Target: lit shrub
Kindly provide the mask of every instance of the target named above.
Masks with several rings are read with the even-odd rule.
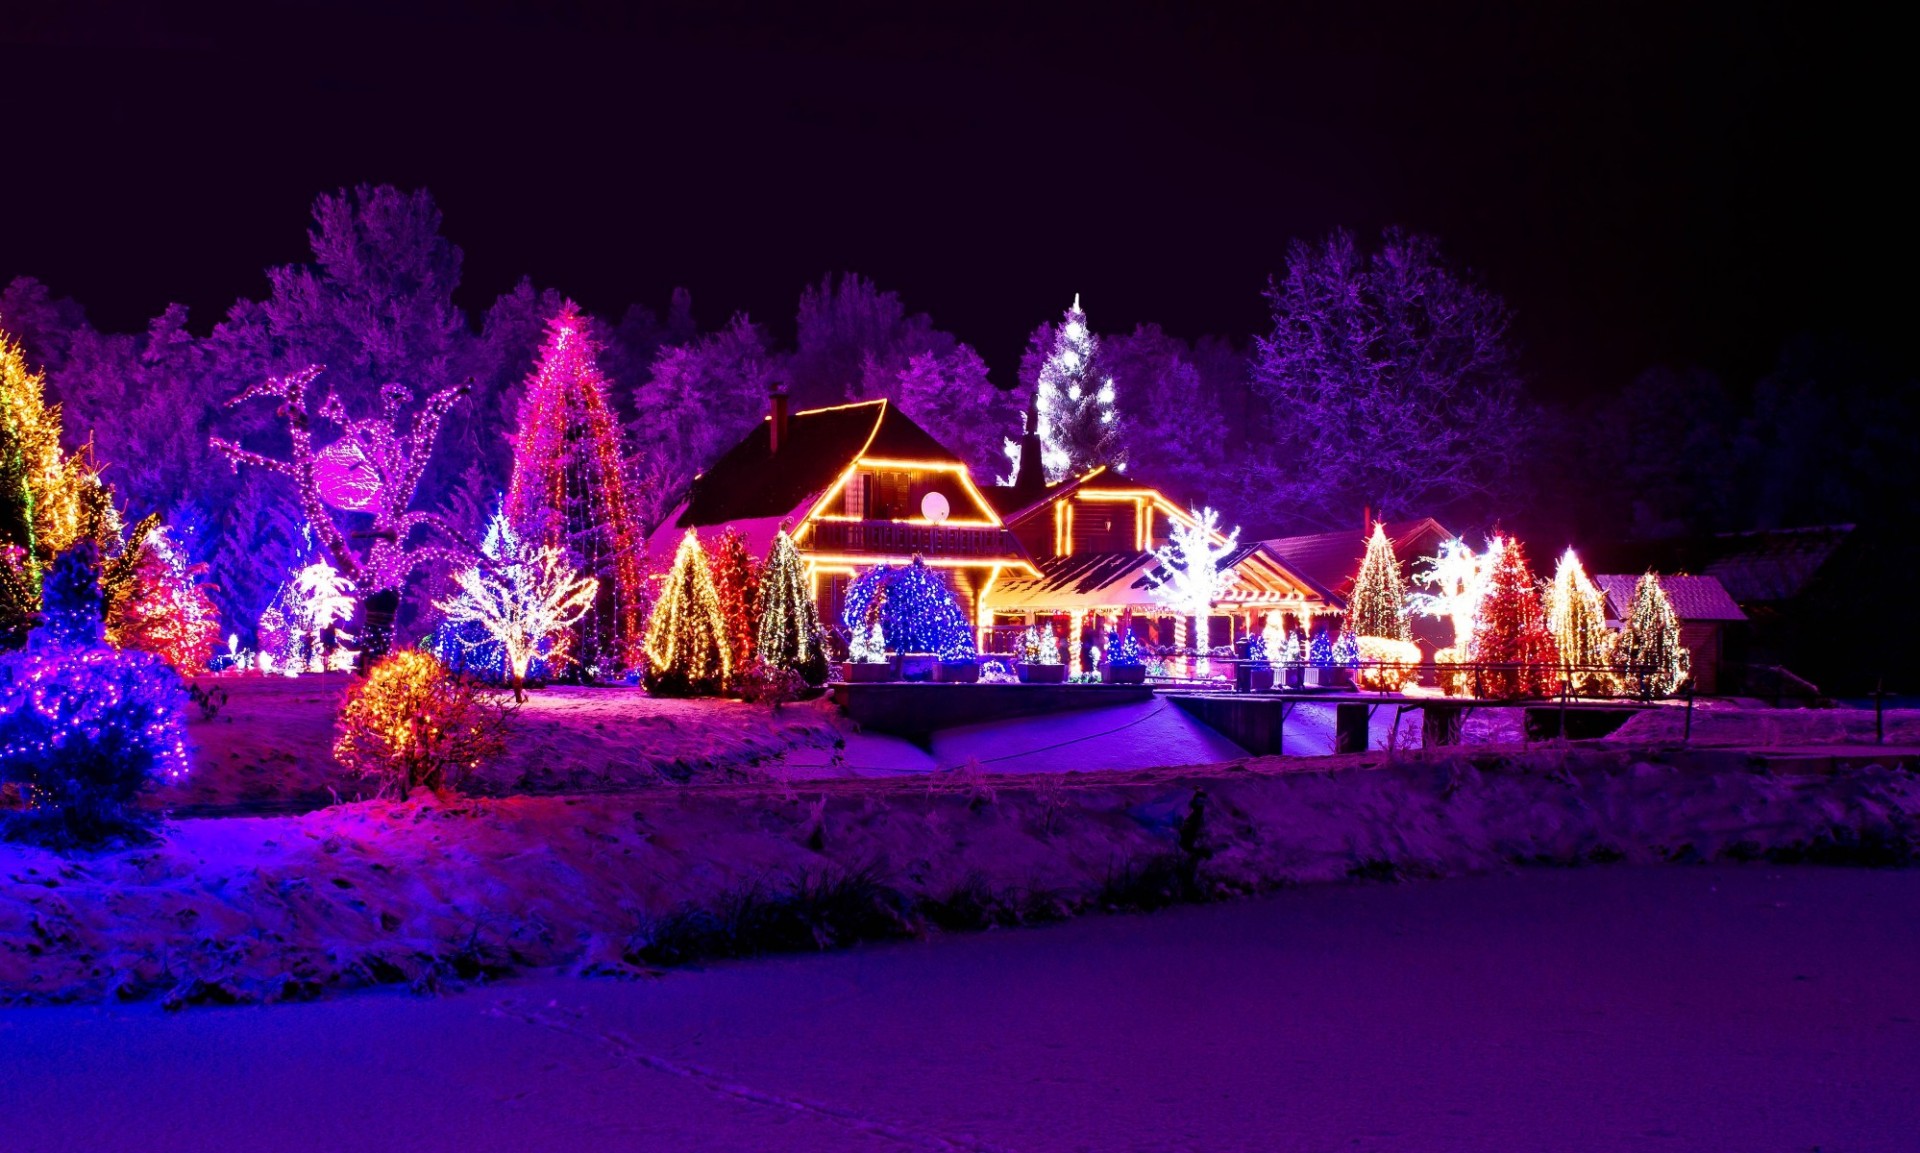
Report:
[[[1356,685],[1362,689],[1374,691],[1399,691],[1416,681],[1421,656],[1418,646],[1410,642],[1375,636],[1358,636],[1357,643],[1359,666],[1355,671]]]
[[[0,656],[0,776],[23,808],[3,819],[7,837],[64,846],[89,846],[115,837],[140,838],[153,816],[137,808],[138,796],[155,782],[174,782],[184,777],[188,765],[181,719],[185,698],[179,679],[161,660],[148,654],[105,646],[47,646]]]
[[[453,673],[429,652],[408,649],[395,651],[375,663],[364,680],[350,687],[336,727],[334,757],[350,773],[380,781],[382,789],[404,799],[419,784],[439,792],[453,787],[464,774],[503,751],[511,706],[472,677]]]

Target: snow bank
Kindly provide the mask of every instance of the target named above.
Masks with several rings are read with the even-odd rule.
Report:
[[[1687,742],[1697,746],[1736,746],[1752,748],[1783,748],[1875,744],[1875,719],[1872,710],[1839,708],[1829,709],[1780,709],[1715,707],[1695,709]],[[1682,708],[1664,708],[1638,713],[1609,739],[1614,744],[1678,743],[1687,732],[1687,719]],[[1883,719],[1885,745],[1920,747],[1920,710],[1886,710]]]
[[[796,748],[831,748],[845,727],[826,700],[786,707],[779,712],[733,700],[677,700],[652,698],[636,687],[555,687],[534,690],[519,710],[512,727],[508,754],[462,786],[465,792],[486,796],[607,791],[693,781],[738,780],[744,771]],[[187,726],[194,771],[183,785],[155,791],[148,799],[149,806],[189,814],[297,812],[364,795],[367,785],[346,776],[332,758],[333,727],[349,677],[343,673],[296,677],[243,676],[202,679],[202,686],[224,688],[229,698],[211,720],[192,715]]]
[[[1179,876],[1190,898],[1365,876],[1451,876],[1534,862],[1748,858],[1904,861],[1911,856],[1920,801],[1913,773],[1874,766],[1818,776],[1777,777],[1739,767],[1692,772],[1618,751],[1579,750],[1408,758],[1261,759],[1202,769],[1015,777],[947,771],[916,780],[834,780],[805,785],[719,785],[612,795],[362,803],[291,816],[176,821],[161,845],[83,859],[0,845],[0,996],[36,1000],[163,996],[173,1003],[297,999],[358,986],[409,983],[422,987],[544,966],[630,972],[666,917],[738,907],[741,893],[781,894],[819,877],[854,877],[888,895],[906,932],[963,904],[999,909],[987,921],[1127,904],[1147,878]]]

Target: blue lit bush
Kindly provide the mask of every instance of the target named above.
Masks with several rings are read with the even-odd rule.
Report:
[[[841,620],[850,632],[864,625],[876,613],[890,650],[906,653],[935,653],[944,661],[970,661],[977,655],[972,623],[949,587],[916,556],[908,566],[879,566],[862,573],[847,587]]]
[[[137,807],[139,795],[156,782],[180,780],[188,770],[181,718],[185,698],[179,678],[158,656],[109,647],[102,637],[99,594],[88,549],[60,556],[45,580],[43,622],[30,636],[27,651],[0,655],[0,781],[5,783],[12,807],[1,819],[6,837],[63,847],[93,845],[117,837],[139,839],[152,818]]]

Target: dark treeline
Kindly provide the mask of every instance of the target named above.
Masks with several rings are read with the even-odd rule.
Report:
[[[1429,238],[1390,230],[1377,238],[1335,233],[1275,254],[1266,332],[1186,337],[1147,323],[1127,332],[1102,330],[1097,285],[1060,285],[1061,310],[1081,290],[1104,374],[1114,378],[1130,471],[1257,534],[1361,527],[1362,517],[1434,514],[1460,531],[1504,523],[1553,547],[1566,541],[1650,540],[1757,527],[1895,520],[1911,511],[1910,455],[1920,424],[1912,383],[1857,349],[1811,338],[1793,341],[1762,379],[1727,382],[1689,366],[1661,367],[1577,405],[1541,405],[1529,392],[1507,304]],[[420,393],[468,379],[472,390],[447,423],[418,499],[476,534],[507,482],[517,406],[545,324],[567,289],[523,282],[474,315],[453,305],[463,259],[427,193],[368,187],[319,197],[310,229],[311,261],[268,270],[268,294],[237,302],[209,326],[176,304],[138,333],[99,332],[62,286],[19,277],[0,291],[0,328],[21,342],[62,406],[69,448],[89,440],[131,514],[162,513],[194,560],[207,563],[226,627],[244,636],[306,545],[291,488],[280,478],[232,465],[208,444],[215,434],[272,452],[285,432],[270,412],[225,404],[256,380],[320,363],[350,410],[371,408],[383,383],[405,382]],[[775,339],[762,317],[702,315],[687,291],[593,319],[649,523],[669,513],[693,475],[764,414],[768,389],[784,385],[800,406],[888,396],[989,479],[1001,476],[1060,316],[1039,316],[1020,365],[995,365],[895,294],[852,272],[801,287],[791,346]],[[444,592],[445,572],[435,572],[410,599],[416,606]]]

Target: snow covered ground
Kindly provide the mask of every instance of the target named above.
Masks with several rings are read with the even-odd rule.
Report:
[[[477,1153],[555,1149],[786,1150],[978,1149],[1512,1151],[1913,1149],[1920,1109],[1920,871],[1750,867],[1535,870],[1434,884],[1324,886],[1215,906],[713,967],[639,981],[513,980],[450,997],[367,996],[307,1005],[165,1014],[150,1004],[0,1010],[0,1146],[12,1153],[125,1149],[442,1150]]]
[[[1462,751],[1431,757],[1268,758],[1181,769],[993,776],[971,767],[885,780],[764,781],[580,795],[365,802],[290,816],[203,818],[170,823],[161,844],[72,858],[17,845],[0,846],[0,999],[163,998],[177,1004],[298,999],[399,983],[430,989],[473,977],[551,967],[629,970],[674,916],[726,918],[743,898],[780,899],[853,876],[880,895],[887,924],[912,932],[958,901],[990,921],[1064,915],[1137,900],[1136,886],[1184,875],[1198,896],[1233,895],[1360,876],[1459,876],[1533,863],[1746,859],[1911,860],[1920,819],[1920,791],[1911,772],[1869,764],[1820,775],[1775,775],[1736,765],[1702,770],[1610,750]],[[841,940],[839,925],[813,930]]]

